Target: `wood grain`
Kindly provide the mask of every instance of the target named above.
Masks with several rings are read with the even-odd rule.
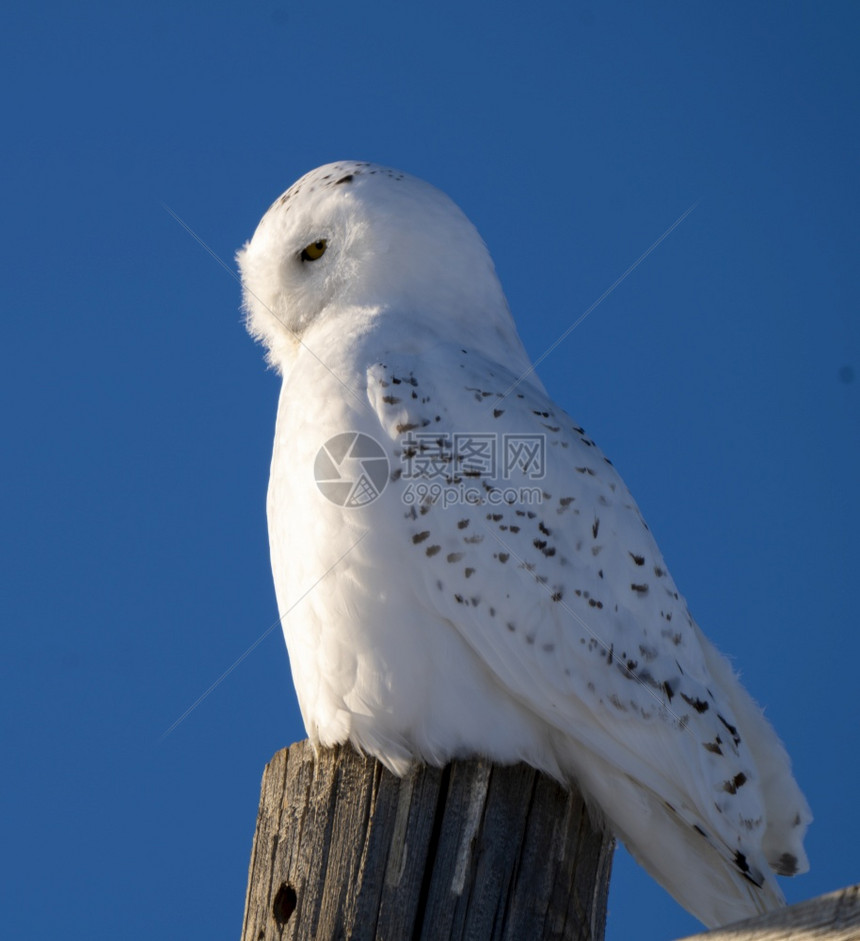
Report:
[[[582,941],[603,938],[613,842],[592,824],[581,797],[526,765],[498,766],[483,760],[456,761],[441,769],[419,765],[402,780],[347,745],[315,753],[306,740],[277,753],[265,769],[250,865],[242,941],[414,939],[558,939]]]

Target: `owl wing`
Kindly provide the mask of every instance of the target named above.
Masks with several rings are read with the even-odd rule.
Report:
[[[727,664],[698,629],[641,514],[616,470],[586,433],[548,399],[543,390],[472,351],[440,346],[420,356],[392,355],[368,369],[368,398],[399,462],[391,478],[404,506],[403,554],[411,554],[425,602],[458,631],[510,695],[552,728],[558,763],[600,807],[636,857],[684,904],[710,925],[765,910],[782,902],[771,871],[801,871],[806,864],[801,840],[810,815],[793,779],[782,746]],[[768,787],[781,799],[778,834],[768,816]]]

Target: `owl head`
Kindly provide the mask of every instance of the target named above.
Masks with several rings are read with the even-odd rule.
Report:
[[[367,315],[425,327],[464,343],[485,344],[491,324],[504,324],[504,345],[521,347],[490,256],[475,227],[446,195],[425,182],[398,171],[366,162],[341,162],[325,165],[305,175],[281,196],[264,215],[252,238],[237,254],[244,292],[244,307],[249,333],[266,346],[270,363],[281,370],[318,323],[349,309],[360,309]]]

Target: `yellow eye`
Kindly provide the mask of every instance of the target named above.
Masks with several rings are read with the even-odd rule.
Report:
[[[305,247],[300,254],[301,261],[314,261],[319,259],[325,252],[327,248],[327,240],[323,239],[319,239]]]

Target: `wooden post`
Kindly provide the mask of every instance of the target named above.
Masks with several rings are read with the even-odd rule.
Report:
[[[683,941],[826,941],[856,941],[860,936],[860,883],[779,910],[683,939]]]
[[[307,740],[278,752],[265,769],[249,873],[242,941],[323,941],[335,939],[404,941],[408,939],[596,939],[603,939],[613,841],[592,823],[581,796],[525,765],[499,766],[483,760],[455,761],[442,769],[418,766],[402,780],[348,746],[321,750],[317,757]]]

